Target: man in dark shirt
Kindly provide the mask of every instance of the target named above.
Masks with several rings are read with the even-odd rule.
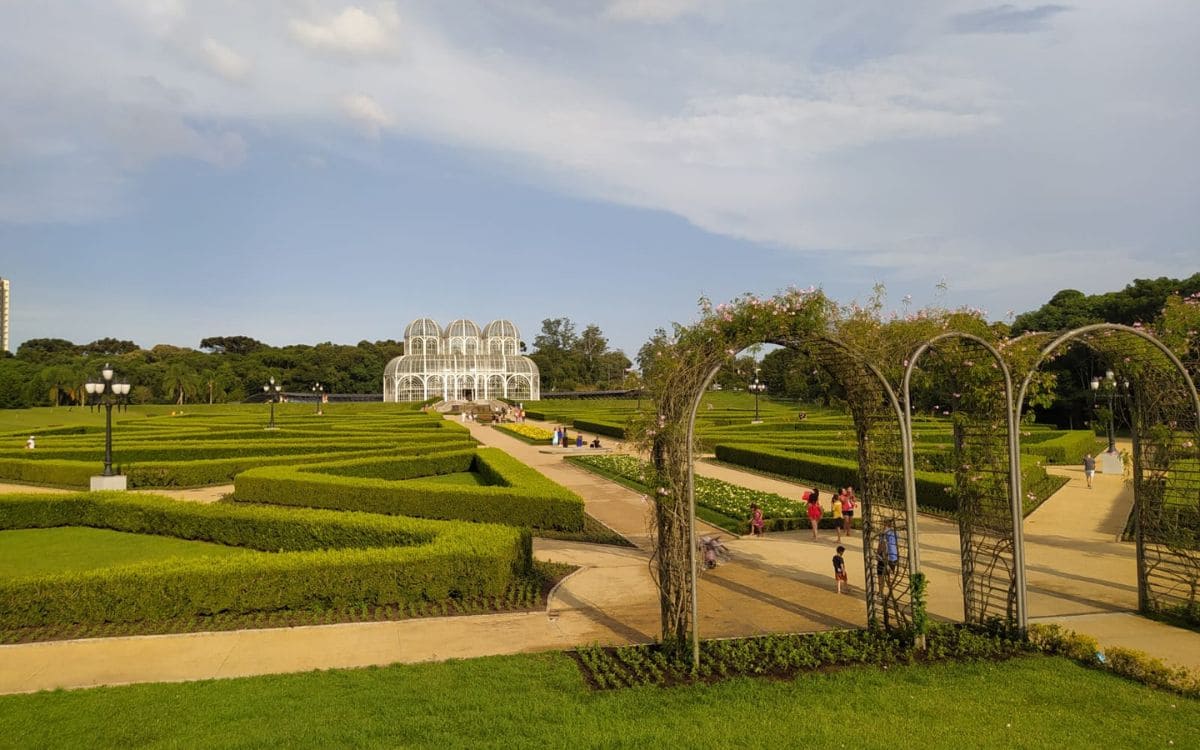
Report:
[[[1089,452],[1083,459],[1083,467],[1087,486],[1090,490],[1093,486],[1093,479],[1095,472],[1095,459]]]

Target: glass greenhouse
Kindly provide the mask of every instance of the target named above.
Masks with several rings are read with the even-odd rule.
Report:
[[[451,401],[473,401],[503,398],[525,401],[539,400],[540,392],[539,370],[531,359],[520,354],[520,334],[516,326],[509,320],[494,320],[481,330],[473,321],[462,319],[453,321],[443,331],[433,319],[419,318],[408,325],[404,333],[405,354],[390,361],[383,372],[384,402],[417,402],[435,398]]]

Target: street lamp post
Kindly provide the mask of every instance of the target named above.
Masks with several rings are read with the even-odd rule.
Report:
[[[1108,368],[1103,379],[1097,376],[1092,378],[1090,386],[1095,398],[1095,394],[1103,390],[1108,402],[1108,411],[1106,429],[1108,446],[1107,451],[1110,455],[1116,452],[1114,427],[1114,401],[1117,395],[1118,384],[1114,372]],[[1129,388],[1129,383],[1126,379],[1121,385],[1126,392]]]
[[[107,479],[115,476],[112,469],[112,424],[111,413],[113,407],[126,404],[130,388],[129,383],[114,382],[114,372],[110,365],[106,363],[101,372],[101,380],[87,382],[84,387],[89,397],[90,405],[103,406],[106,411],[105,452],[104,469],[99,482],[93,476],[92,489],[124,489],[124,476],[118,483]]]
[[[269,383],[263,385],[263,391],[266,393],[271,406],[270,411],[270,420],[267,429],[273,430],[277,428],[275,422],[275,404],[278,399],[282,388],[281,384],[277,384],[273,376],[269,378]]]
[[[758,424],[762,422],[759,415],[759,398],[760,394],[764,393],[766,389],[766,384],[760,381],[758,374],[761,368],[756,367],[754,379],[748,386],[749,390],[754,393],[755,401],[755,416],[752,424]]]
[[[319,381],[312,386],[312,390],[316,397],[317,403],[317,409],[316,413],[318,416],[323,415],[323,399],[325,388]]]

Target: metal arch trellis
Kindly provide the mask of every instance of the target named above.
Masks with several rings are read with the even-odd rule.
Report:
[[[1116,324],[1093,324],[1062,333],[1043,347],[1023,379],[1013,414],[1021,415],[1030,382],[1043,362],[1064,346],[1078,340],[1104,357],[1120,382],[1130,384],[1126,406],[1133,435],[1132,474],[1134,496],[1133,533],[1137,548],[1138,601],[1140,611],[1175,615],[1200,624],[1200,400],[1194,382],[1178,357],[1157,338],[1138,328]]]
[[[916,505],[915,427],[913,423],[912,378],[925,355],[939,356],[944,366],[934,371],[948,382],[953,430],[952,467],[955,483],[956,515],[958,519],[965,622],[980,624],[997,618],[1023,629],[1027,624],[1019,444],[1013,402],[1013,382],[1009,367],[997,349],[985,339],[970,333],[950,331],[923,342],[911,355],[905,365],[901,391],[909,440],[905,455],[906,495],[910,504]],[[1001,397],[996,395],[995,380],[1002,384]]]
[[[910,447],[903,412],[894,390],[880,370],[841,342],[821,337],[798,339],[767,337],[764,342],[791,348],[816,351],[820,363],[843,385],[856,427],[862,504],[864,565],[869,623],[887,628],[908,626],[912,621],[911,574],[919,569],[915,497],[905,492],[904,458]],[[687,415],[686,468],[689,587],[692,657],[694,666],[699,664],[698,562],[695,534],[694,455],[696,417],[703,396],[724,363],[711,365],[691,398]],[[874,549],[881,537],[885,544],[877,561]],[[891,547],[896,547],[896,559],[891,559]],[[890,541],[883,537],[890,531],[894,536]]]

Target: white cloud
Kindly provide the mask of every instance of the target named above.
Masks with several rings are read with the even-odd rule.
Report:
[[[688,15],[698,13],[711,3],[706,0],[612,0],[605,9],[604,15],[611,20],[645,23],[666,23]]]
[[[205,63],[216,73],[229,81],[239,83],[245,81],[251,71],[251,64],[246,58],[213,38],[208,37],[203,40],[201,50]]]
[[[414,0],[401,19],[391,6],[308,0],[302,18],[283,0],[233,4],[123,1],[144,23],[65,0],[44,0],[20,18],[0,2],[0,28],[26,24],[0,48],[0,69],[29,71],[27,76],[0,78],[0,160],[6,180],[0,216],[55,217],[55,190],[80,206],[85,185],[96,192],[94,215],[123,207],[113,196],[155,160],[182,157],[228,167],[245,156],[240,132],[259,132],[301,155],[355,150],[356,130],[374,136],[394,127],[409,139],[446,145],[472,160],[498,154],[515,179],[594,199],[671,212],[707,230],[807,255],[826,254],[877,268],[947,269],[981,285],[1012,284],[999,267],[1068,269],[1098,247],[1109,269],[1163,268],[1167,254],[1194,250],[1200,122],[1193,65],[1197,8],[1185,2],[1148,14],[1118,0],[1101,0],[1038,25],[1036,34],[954,34],[951,19],[968,7],[953,0],[922,0],[921,13],[883,3],[868,9],[762,0],[722,15],[722,24],[649,26],[722,11],[718,0],[621,0],[587,7],[531,1],[470,5]],[[75,188],[45,177],[69,163],[89,165]],[[231,87],[196,64],[193,50],[203,50],[211,70],[245,84]]]
[[[394,33],[398,26],[398,18],[392,6],[382,5],[375,15],[355,6],[347,7],[338,14],[319,22],[293,18],[289,25],[290,34],[295,40],[312,49],[324,52],[354,56],[369,56],[383,54],[392,50],[394,45]]]
[[[188,12],[182,0],[119,0],[119,5],[141,26],[151,33],[162,36],[171,32],[182,22]]]
[[[361,93],[344,96],[341,101],[342,111],[366,133],[372,137],[378,137],[381,129],[391,124],[392,120],[384,111],[377,101],[369,96]]]

